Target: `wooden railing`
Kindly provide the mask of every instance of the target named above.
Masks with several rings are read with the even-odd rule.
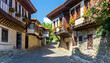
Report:
[[[22,16],[17,18],[16,15],[17,12],[16,11],[10,14],[9,9],[10,6],[8,4],[10,3],[6,3],[2,0],[0,0],[0,8],[4,11],[9,14],[14,18],[15,18],[20,21],[23,22],[23,17]]]
[[[5,12],[9,13],[9,6],[2,0],[0,0],[0,8],[4,10]]]

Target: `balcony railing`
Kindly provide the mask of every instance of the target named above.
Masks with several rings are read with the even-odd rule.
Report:
[[[27,32],[31,34],[35,34],[35,30],[33,29],[28,28],[27,31]]]
[[[10,5],[9,7],[8,2],[7,4],[2,0],[0,0],[0,8],[8,14],[12,16],[14,18],[15,18],[20,21],[23,22],[23,18],[25,17],[20,16],[22,17],[17,17],[16,14],[18,12],[15,11],[10,13],[9,9]]]
[[[4,0],[0,0],[0,8],[4,10],[5,12],[9,13],[9,6],[4,2],[2,1]]]

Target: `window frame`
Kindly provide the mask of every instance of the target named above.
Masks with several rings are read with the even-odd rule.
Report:
[[[2,28],[2,34],[1,41],[4,42],[8,42],[8,33],[9,35],[8,29]],[[7,33],[7,37],[6,35],[5,39],[3,39],[4,34],[3,36],[3,31],[4,29]]]

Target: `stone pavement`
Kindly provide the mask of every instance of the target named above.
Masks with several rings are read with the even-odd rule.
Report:
[[[5,60],[5,61],[0,62],[2,63],[79,63],[79,62],[72,59],[70,59],[71,53],[71,52],[61,48],[57,48],[58,44],[56,43],[52,43],[48,45],[40,48],[28,51],[25,53],[13,56],[12,58],[6,59]]]

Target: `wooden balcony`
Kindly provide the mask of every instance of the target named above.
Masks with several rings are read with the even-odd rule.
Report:
[[[16,12],[12,13],[12,16],[9,11],[9,7],[6,3],[1,0],[0,1],[0,15],[1,19],[4,18],[9,21],[11,21],[16,24],[17,24],[22,27],[25,28],[25,23],[22,22],[22,17],[20,18],[16,18],[15,13],[16,15]]]
[[[35,30],[34,29],[30,29],[30,28],[26,31],[30,34],[35,34]]]
[[[73,26],[73,30],[77,31],[87,29],[93,27],[95,28],[99,26],[96,22],[95,24],[95,21],[86,21],[80,24],[76,25]]]
[[[15,13],[16,15],[17,12],[16,11],[12,13],[9,12],[9,8],[10,6],[1,0],[0,1],[0,8],[8,14],[12,16],[12,17],[17,19],[18,20],[22,22],[23,21],[23,17],[16,17]]]

